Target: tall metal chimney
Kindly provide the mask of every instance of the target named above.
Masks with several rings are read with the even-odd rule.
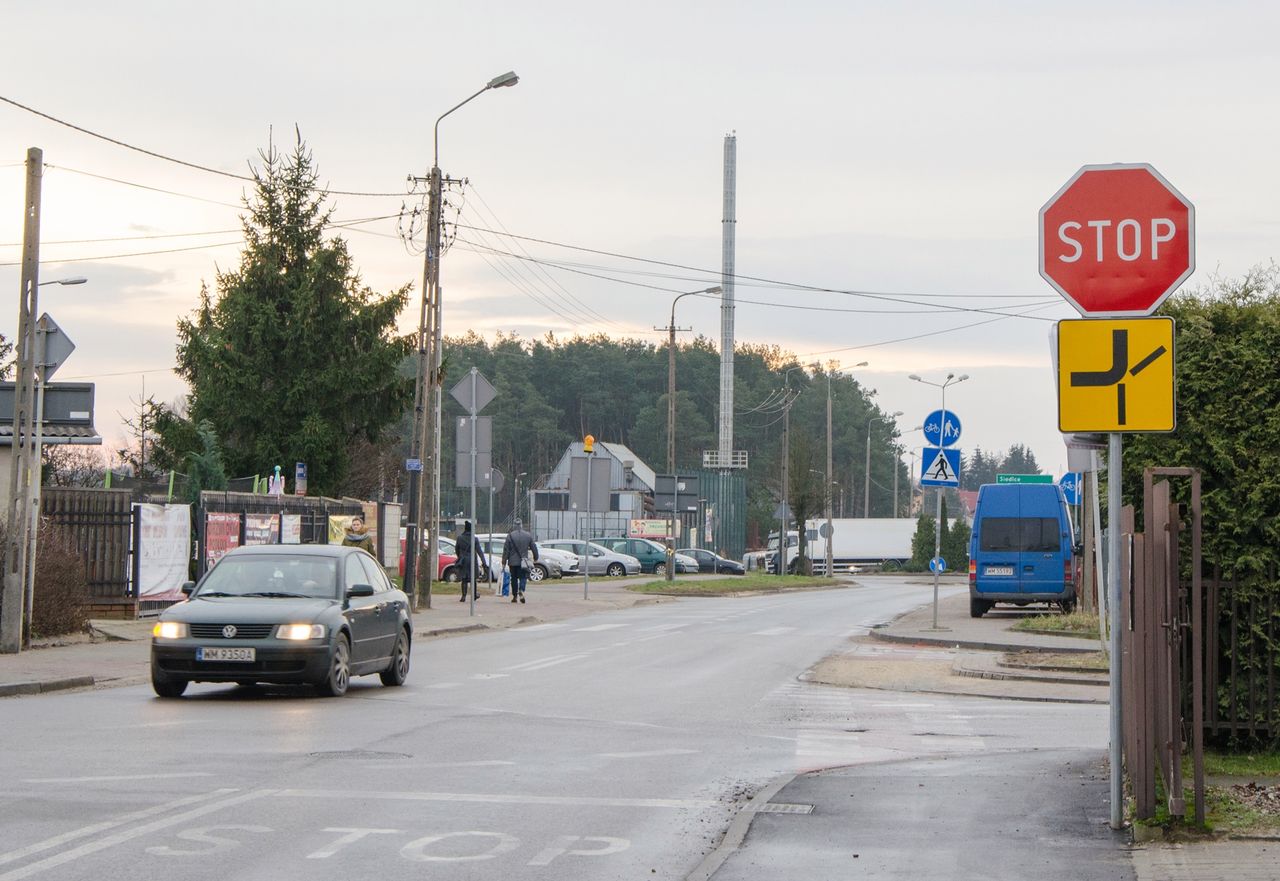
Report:
[[[735,308],[734,293],[736,206],[736,133],[724,137],[723,178],[721,348],[718,436],[718,455],[720,467],[726,467],[732,459],[733,442],[734,390],[734,330]]]

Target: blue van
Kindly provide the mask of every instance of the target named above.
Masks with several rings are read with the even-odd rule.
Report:
[[[988,484],[980,487],[975,513],[969,555],[970,617],[980,618],[997,602],[1025,605],[1039,602],[1055,604],[1068,613],[1075,609],[1077,600],[1074,558],[1076,551],[1072,526],[1063,490],[1057,484]]]

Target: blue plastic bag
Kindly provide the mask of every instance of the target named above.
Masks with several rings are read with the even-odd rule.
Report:
[[[505,597],[510,595],[510,573],[507,569],[503,569],[502,575],[501,596]]]

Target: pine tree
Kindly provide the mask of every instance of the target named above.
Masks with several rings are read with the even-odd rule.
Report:
[[[178,372],[189,384],[188,414],[192,425],[208,419],[221,440],[227,468],[234,476],[266,472],[273,466],[308,462],[312,490],[328,494],[340,488],[348,467],[351,446],[358,437],[377,442],[387,426],[398,420],[412,393],[412,383],[396,370],[409,352],[408,338],[395,336],[395,319],[407,302],[407,286],[380,298],[361,282],[342,238],[324,238],[331,214],[308,148],[300,141],[289,156],[267,150],[242,222],[246,243],[238,268],[216,274],[217,296],[202,288],[199,306],[190,318],[179,322]]]

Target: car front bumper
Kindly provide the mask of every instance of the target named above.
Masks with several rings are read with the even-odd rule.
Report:
[[[319,681],[328,673],[330,661],[330,646],[327,640],[306,641],[295,644],[282,644],[282,640],[238,640],[232,645],[219,645],[216,641],[188,638],[152,642],[151,667],[153,672],[172,679],[211,682],[232,682],[244,680],[283,683],[311,683]],[[196,661],[196,648],[201,647],[254,648],[255,660],[251,662],[233,661]]]

